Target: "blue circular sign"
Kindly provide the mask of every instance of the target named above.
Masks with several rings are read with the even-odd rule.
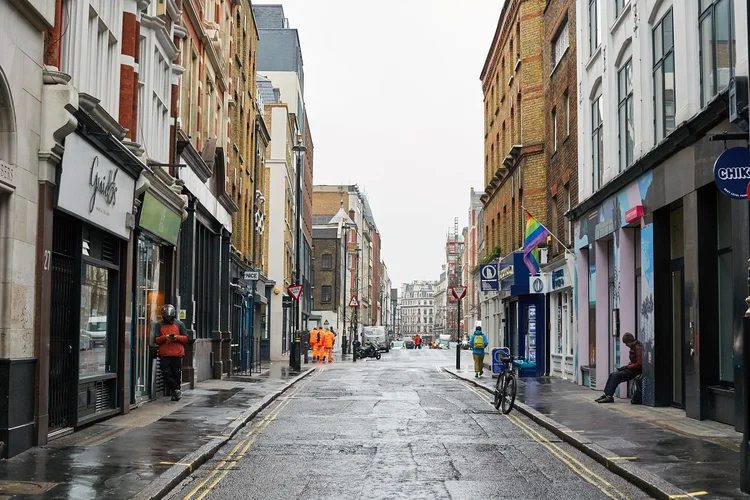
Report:
[[[717,159],[715,163],[713,172],[716,185],[722,193],[734,199],[747,199],[748,184],[750,184],[750,150],[745,147],[735,147],[724,151]]]

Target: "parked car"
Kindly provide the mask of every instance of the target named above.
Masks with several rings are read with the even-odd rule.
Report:
[[[391,342],[391,349],[404,349],[405,347],[405,342],[401,340],[395,340]]]
[[[79,346],[79,350],[82,351],[92,349],[92,344],[91,335],[84,329],[80,329]]]
[[[406,339],[405,344],[406,349],[414,349],[415,346],[413,340],[407,340]]]
[[[86,329],[81,332],[82,342],[85,335],[89,337],[91,348],[104,347],[106,342],[107,332],[107,316],[98,316],[89,318],[89,320]]]

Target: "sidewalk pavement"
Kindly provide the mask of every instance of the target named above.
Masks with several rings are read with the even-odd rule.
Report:
[[[209,459],[244,425],[296,382],[313,372],[314,365],[303,366],[302,372],[293,372],[281,361],[262,373],[233,380],[209,380],[198,384],[196,389],[183,391],[182,401],[172,402],[167,396],[143,405],[130,412],[93,425],[40,447],[33,448],[10,459],[0,461],[0,500],[26,497],[82,500],[98,498],[161,498],[197,467]]]
[[[729,426],[711,421],[699,421],[686,417],[684,411],[674,408],[659,408],[631,404],[628,399],[616,399],[615,404],[597,404],[594,400],[602,393],[560,379],[544,377],[519,379],[516,409],[610,469],[637,485],[656,498],[698,498],[703,499],[750,498],[739,491],[740,456],[739,451],[742,435]],[[495,380],[487,370],[481,379],[475,379],[472,367],[464,365],[468,370],[446,369],[451,374],[494,393]]]

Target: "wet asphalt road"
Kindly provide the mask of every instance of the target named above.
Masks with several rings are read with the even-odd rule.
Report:
[[[440,368],[454,363],[454,351],[395,350],[376,361],[330,363],[302,381],[263,412],[214,457],[171,493],[171,499],[350,499],[354,498],[463,499],[486,498],[543,499],[639,499],[651,497],[514,411],[508,418],[493,410],[488,395],[450,376]]]

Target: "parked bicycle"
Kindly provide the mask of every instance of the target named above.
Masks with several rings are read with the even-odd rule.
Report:
[[[516,381],[515,368],[513,361],[518,358],[512,356],[508,348],[501,348],[501,360],[503,364],[503,373],[498,376],[494,393],[494,407],[501,410],[503,414],[509,414],[512,410],[516,395],[517,386]]]

